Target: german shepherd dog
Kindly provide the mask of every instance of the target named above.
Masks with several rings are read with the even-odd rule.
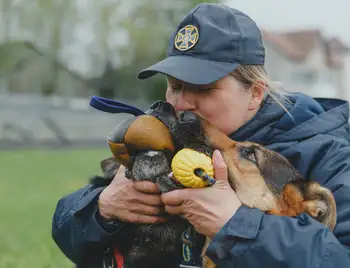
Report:
[[[148,179],[156,183],[163,192],[184,188],[169,177],[171,160],[174,154],[182,148],[191,148],[206,154],[211,157],[214,150],[218,149],[222,154],[228,169],[229,183],[243,204],[252,208],[257,208],[269,214],[294,217],[302,213],[306,213],[326,226],[332,231],[336,223],[336,205],[331,191],[317,183],[307,180],[281,155],[258,144],[250,142],[237,142],[232,140],[216,127],[194,113],[187,111],[177,114],[169,103],[161,101],[156,101],[142,120],[142,116],[122,123],[110,134],[108,141],[114,157],[106,159],[101,162],[102,169],[111,179],[116,172],[118,166],[117,162],[121,163],[127,167],[126,175],[131,179],[140,180]],[[181,260],[182,233],[188,226],[188,221],[173,215],[167,223],[150,225],[128,224],[125,234],[115,245],[121,252],[125,259],[125,268],[172,267],[178,267]],[[204,254],[211,240],[207,237],[205,243],[201,246],[203,268],[216,267]],[[147,132],[142,128],[155,129],[157,131]],[[156,122],[157,127],[150,126],[151,122]],[[135,168],[135,162],[144,169]],[[166,131],[161,126],[166,126]],[[150,149],[153,153],[149,154]]]

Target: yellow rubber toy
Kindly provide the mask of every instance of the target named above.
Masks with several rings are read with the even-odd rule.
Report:
[[[171,166],[174,177],[177,181],[186,187],[191,188],[200,188],[212,185],[216,182],[213,178],[214,174],[214,169],[212,163],[212,159],[205,154],[188,148],[184,148],[175,154],[172,161]]]

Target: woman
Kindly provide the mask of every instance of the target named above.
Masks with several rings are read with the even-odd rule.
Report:
[[[243,206],[227,182],[227,170],[220,154],[216,152],[213,158],[217,184],[210,188],[180,190],[161,195],[154,184],[147,182],[134,183],[124,178],[122,168],[118,171],[117,178],[106,188],[94,188],[90,185],[61,199],[58,203],[53,222],[53,238],[67,257],[82,267],[100,267],[104,247],[113,239],[118,239],[118,232],[126,222],[155,223],[166,220],[158,215],[165,209],[168,213],[181,215],[190,221],[198,232],[213,239],[206,254],[220,267],[350,267],[350,157],[348,105],[345,101],[324,99],[316,100],[302,94],[284,94],[273,87],[264,70],[265,53],[259,29],[247,15],[224,5],[212,4],[200,4],[190,11],[177,28],[170,40],[167,58],[141,72],[138,77],[142,80],[158,73],[166,74],[168,83],[166,98],[178,111],[191,110],[213,123],[235,140],[240,141],[246,140],[260,143],[286,157],[308,179],[318,181],[333,191],[337,203],[338,223],[333,233],[321,224],[304,214],[296,218],[267,215],[260,211]]]

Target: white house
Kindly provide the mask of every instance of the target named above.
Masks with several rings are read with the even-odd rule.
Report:
[[[322,35],[321,31],[312,29],[310,30],[282,33],[270,32],[262,29],[262,33],[267,55],[266,60],[266,68],[272,79],[276,80],[282,83],[285,88],[290,91],[297,91],[306,93],[316,97],[332,97],[344,99],[348,98],[344,65],[349,50],[350,49],[337,38],[327,39]]]

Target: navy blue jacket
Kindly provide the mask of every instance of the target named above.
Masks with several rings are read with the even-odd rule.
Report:
[[[302,94],[294,94],[290,104],[285,104],[292,118],[279,106],[269,98],[254,118],[230,136],[237,141],[247,140],[257,142],[284,155],[308,179],[317,181],[333,191],[337,204],[337,224],[333,233],[308,215],[303,214],[295,218],[267,215],[257,209],[253,209],[242,206],[213,239],[206,253],[219,267],[259,268],[282,267],[328,267],[350,267],[350,166],[349,121],[349,107],[347,101],[324,99],[313,99]],[[103,188],[94,189],[90,184],[86,187],[64,197],[59,201],[53,218],[52,233],[54,240],[65,255],[74,262],[79,263],[83,260],[88,260],[92,267],[99,267],[104,246],[110,241],[118,238],[118,231],[124,224],[116,222],[110,229],[102,228],[96,217],[97,209],[96,201]],[[96,266],[91,265],[96,261]]]

